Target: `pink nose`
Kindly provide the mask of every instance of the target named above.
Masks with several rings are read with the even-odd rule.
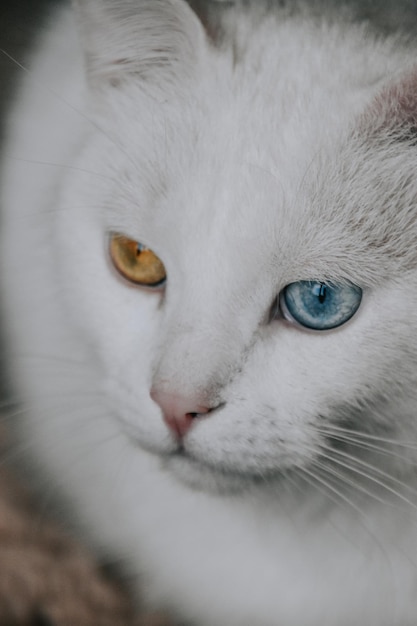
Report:
[[[161,391],[156,389],[152,389],[150,394],[152,399],[159,405],[162,410],[164,419],[170,430],[177,436],[181,438],[184,437],[191,427],[194,419],[200,414],[204,414],[209,413],[210,409],[202,405],[194,398],[184,397],[174,393]]]

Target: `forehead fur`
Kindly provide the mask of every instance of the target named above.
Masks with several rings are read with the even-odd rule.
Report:
[[[135,172],[129,169],[129,188],[145,215],[176,228],[184,215],[207,233],[220,224],[229,238],[234,231],[242,237],[244,227],[259,238],[269,238],[272,256],[281,264],[292,266],[292,279],[316,278],[376,283],[383,276],[414,267],[414,217],[415,191],[411,174],[415,152],[386,138],[375,146],[368,131],[378,114],[374,104],[382,93],[394,93],[385,87],[404,62],[404,50],[398,52],[399,40],[394,37],[383,42],[371,36],[367,27],[359,26],[347,34],[341,24],[319,21],[307,24],[302,16],[285,18],[273,13],[258,19],[254,29],[251,15],[244,11],[236,22],[234,45],[224,42],[219,49],[206,42],[206,52],[198,57],[196,74],[173,92],[170,81],[164,86],[165,96],[156,98],[136,80],[108,93],[120,140],[142,178],[135,182]],[[240,38],[240,54],[236,54],[236,39]],[[365,111],[369,119],[364,128]],[[125,172],[132,166],[124,163]],[[134,114],[140,108],[141,118]]]

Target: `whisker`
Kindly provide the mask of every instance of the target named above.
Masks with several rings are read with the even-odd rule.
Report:
[[[70,365],[85,365],[85,359],[77,359],[71,356],[59,354],[47,353],[41,353],[19,352],[10,352],[10,356],[14,358],[30,359],[34,360],[56,362],[62,363]]]
[[[354,456],[351,454],[342,450],[334,448],[330,445],[322,443],[320,447],[328,453],[342,457],[349,461],[353,461],[357,464],[361,466],[374,472],[380,476],[388,479],[402,486],[407,488],[417,495],[417,490],[412,488],[404,482],[388,473],[379,467],[375,465],[369,463],[361,458]],[[395,455],[396,458],[404,458],[399,455]]]
[[[378,443],[385,443],[391,445],[396,445],[413,449],[417,449],[417,444],[412,444],[408,441],[403,441],[371,434],[357,430],[335,426],[329,424],[329,425],[319,427],[320,432],[331,436],[339,434],[342,436],[351,438],[353,442],[358,441],[367,440]]]
[[[317,472],[313,472],[305,467],[300,467],[299,469],[311,477],[314,487],[316,480],[330,491],[336,495],[343,503],[347,504],[349,508],[353,509],[359,516],[358,522],[365,532],[369,535],[384,557],[386,561],[388,568],[392,570],[391,562],[384,545],[371,529],[373,525],[372,521],[369,517],[355,502],[340,491],[340,489],[334,486],[327,480],[317,474]],[[331,477],[328,472],[326,466],[325,471],[327,478]],[[351,544],[355,545],[350,535],[348,538]],[[323,471],[320,467],[316,469]],[[336,501],[337,506],[341,504]],[[334,502],[334,498],[329,498]],[[346,537],[345,533],[342,534]]]
[[[318,432],[327,438],[337,442],[344,443],[352,447],[358,448],[361,450],[375,452],[382,456],[390,457],[395,458],[402,460],[404,459],[404,455],[399,452],[396,452],[388,447],[384,447],[376,445],[371,443],[360,441],[359,438],[351,438],[346,436],[340,435],[334,435],[326,433],[325,431],[319,430]],[[406,449],[410,449],[408,445]]]
[[[49,85],[45,84],[44,81],[38,79],[33,71],[26,67],[10,54],[3,49],[0,49],[0,52],[8,58],[13,63],[28,75],[29,79],[38,87],[41,87],[50,94],[58,101],[65,105],[70,110],[77,114],[81,118],[85,120],[88,124],[101,133],[109,140],[112,145],[116,148],[130,161],[132,165],[135,165],[131,155],[124,150],[120,143],[103,128],[81,110],[76,107],[66,100],[52,89]]]
[[[57,101],[63,104],[69,110],[85,121],[108,140],[112,146],[118,150],[136,170],[137,164],[130,153],[124,148],[118,137],[112,134],[81,109],[75,106],[61,96],[42,80],[39,79],[33,71],[26,67],[4,49],[0,49],[0,53],[7,57],[10,61],[27,74],[30,80],[36,87],[40,87],[52,96]],[[35,165],[40,165],[82,172],[97,177],[114,182],[125,196],[136,205],[137,199],[136,191],[127,182],[119,177],[111,176],[105,174],[71,165],[27,158],[10,155],[5,154],[8,159]]]
[[[357,493],[359,492],[386,506],[396,507],[394,504],[389,502],[367,488],[359,482],[354,480],[341,471],[339,471],[324,462],[320,462],[319,460],[315,460],[314,465],[330,475],[343,484],[349,486]],[[355,472],[355,470],[348,465],[341,462],[341,467]],[[371,477],[363,473],[359,473],[360,477],[365,477],[369,480],[373,480]],[[385,485],[376,481],[380,486],[385,487]]]
[[[17,403],[17,399],[9,399],[1,402],[0,403],[0,411],[4,409],[10,408],[14,408],[15,407]],[[1,415],[0,413],[0,417],[1,419]]]
[[[31,159],[19,157],[11,156],[6,153],[5,156],[8,160],[35,165],[46,166],[56,168],[60,168],[68,170],[76,171],[90,175],[98,177],[105,180],[109,180],[118,184],[121,182],[116,178],[111,177],[107,175],[75,166],[66,164],[43,161],[35,159]]]
[[[21,443],[18,445],[13,445],[12,447],[8,447],[6,443],[6,449],[1,451],[0,456],[0,468],[11,467],[16,467],[23,463],[28,457],[33,446],[27,442],[25,443]]]
[[[384,442],[386,446],[380,446],[373,443],[364,442],[360,440],[359,436],[355,437],[351,437],[347,435],[339,434],[334,435],[333,433],[329,432],[325,429],[319,428],[317,432],[330,440],[346,444],[350,447],[354,447],[365,451],[377,453],[378,455],[393,459],[397,459],[404,462],[404,453],[390,449],[391,443],[390,445],[386,439]],[[417,446],[415,447],[408,443],[404,446],[394,440],[391,442],[398,447],[402,447],[408,451],[417,452]],[[334,452],[337,450],[333,447],[329,448]],[[343,454],[343,450],[338,450],[339,454]]]
[[[333,454],[327,454],[324,458],[348,470],[365,479],[370,481],[398,498],[417,511],[417,505],[410,500],[398,491],[382,480],[365,471],[361,468],[365,468],[373,472],[378,476],[382,477],[417,496],[417,491],[402,481],[381,470],[378,468],[352,456],[333,449],[330,447],[326,447]],[[368,495],[376,498],[376,494],[372,494],[367,491]],[[344,460],[335,457],[342,456]],[[358,489],[363,487],[358,485]],[[354,465],[362,466],[360,468]],[[346,460],[351,461],[349,464]]]
[[[25,412],[25,409],[21,407],[17,408],[18,407],[13,407],[13,410],[7,411],[8,412],[4,411],[0,414],[0,421],[9,421],[22,414]]]
[[[317,481],[343,502],[360,514],[362,516],[366,517],[366,514],[351,500],[330,483],[326,480],[310,470],[307,467],[303,466],[298,468],[298,470],[307,475],[313,480],[313,485]],[[337,506],[340,505],[340,501],[330,498]]]
[[[329,494],[329,485],[325,480],[316,481],[316,476],[313,472],[306,471],[306,468],[302,467],[297,467],[297,472],[300,478],[306,482],[309,486],[313,487],[332,502],[336,507],[340,506],[340,500],[334,497],[335,489],[332,488]],[[336,494],[339,496],[339,493]]]
[[[34,419],[38,425],[44,422],[53,422],[59,419],[59,415],[64,414],[68,419],[68,403],[62,404],[63,399],[73,400],[74,394],[69,393],[64,395],[58,393],[48,395],[48,399],[52,399],[56,398],[61,401],[53,403],[49,402],[44,403],[45,409],[45,415],[41,416],[38,413]],[[91,421],[91,410],[96,411],[96,406],[91,403],[91,398],[96,398],[100,401],[101,399],[99,393],[92,391],[87,391],[76,397],[89,398],[91,404],[79,406],[75,409],[71,406],[71,428],[77,428],[90,426]],[[32,441],[19,437],[19,441],[18,445],[14,444],[8,447],[7,442],[5,448],[0,454],[0,467],[11,463],[18,462],[20,458],[27,456],[35,445]],[[8,416],[0,415],[0,419],[11,420],[30,414],[30,410],[26,407],[22,407],[17,410]],[[102,420],[102,412],[98,413]]]
[[[302,467],[296,467],[297,474],[299,479],[304,481],[308,486],[313,488],[323,495],[325,498],[330,500],[336,507],[340,507],[340,500],[337,499],[331,491],[329,494],[328,485],[327,486],[327,491],[321,483],[317,484],[317,481],[313,480],[310,476],[305,474]],[[341,527],[337,525],[333,519],[329,515],[326,522],[333,528],[350,543],[356,545],[352,537],[347,534]],[[298,489],[297,490],[301,491],[301,486],[295,481],[293,482]],[[306,494],[302,491],[303,495]]]

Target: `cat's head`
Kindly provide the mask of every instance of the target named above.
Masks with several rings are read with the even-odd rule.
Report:
[[[410,110],[417,106],[415,71],[393,79],[402,62],[394,44],[374,40],[359,27],[346,37],[342,26],[305,25],[303,18],[283,24],[277,16],[234,15],[234,36],[216,38],[209,18],[199,15],[182,0],[127,2],[75,2],[84,37],[90,100],[87,139],[63,190],[62,204],[72,209],[57,212],[57,249],[61,252],[57,270],[65,287],[66,310],[88,340],[98,363],[98,375],[106,404],[133,442],[162,456],[172,471],[194,486],[243,485],[273,477],[292,468],[321,472],[324,457],[332,458],[334,472],[354,463],[339,446],[350,443],[361,452],[372,441],[360,432],[391,439],[416,436],[413,402],[417,393],[415,367],[417,360],[417,201],[415,129]],[[231,18],[224,3],[225,23]]]

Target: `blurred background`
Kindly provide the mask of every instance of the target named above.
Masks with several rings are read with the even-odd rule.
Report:
[[[1,0],[0,5],[0,108],[1,131],[4,127],[4,113],[12,93],[14,84],[22,70],[6,56],[5,52],[24,65],[27,51],[40,25],[53,4],[57,4],[57,0]]]
[[[7,126],[7,110],[11,103],[16,86],[23,72],[17,63],[25,64],[29,50],[43,21],[47,17],[48,13],[59,0],[0,0],[0,144]],[[0,401],[4,401],[8,391],[6,368],[4,366],[4,357],[1,338],[1,319],[0,322]],[[6,55],[8,55],[17,61],[15,62]]]

